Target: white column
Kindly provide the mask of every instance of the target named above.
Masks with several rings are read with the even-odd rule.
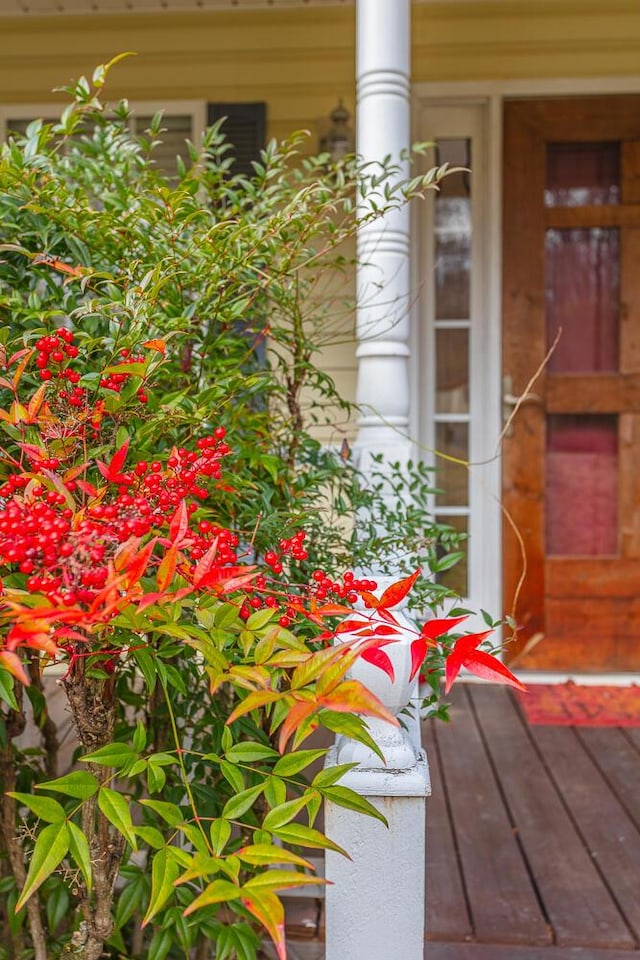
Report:
[[[357,447],[361,465],[366,472],[370,453],[382,453],[389,459],[404,459],[409,453],[409,443],[403,438],[408,432],[410,399],[409,380],[410,271],[409,266],[409,209],[405,206],[363,226],[358,234],[357,302],[358,376],[357,397],[360,413]],[[410,0],[357,0],[357,109],[357,151],[364,161],[374,164],[389,156],[400,168],[394,179],[407,177],[408,165],[399,155],[410,146],[410,110],[409,87],[410,53]],[[360,214],[366,213],[377,194],[373,192],[360,202]]]

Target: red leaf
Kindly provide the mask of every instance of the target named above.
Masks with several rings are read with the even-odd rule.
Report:
[[[189,528],[189,517],[185,500],[181,500],[173,516],[169,525],[169,537],[172,543],[179,545],[183,540]]]
[[[526,686],[518,680],[504,664],[496,657],[484,651],[477,650],[464,662],[464,666],[471,672],[480,677],[487,680],[512,686],[522,691],[526,691]]]
[[[89,496],[94,497],[98,494],[97,488],[87,481],[82,479],[76,479],[76,485],[81,491]]]
[[[461,617],[438,619],[433,619],[426,622],[421,629],[421,637],[427,640],[433,640],[447,633],[458,624],[467,618],[467,615]]]
[[[200,585],[213,566],[217,554],[218,544],[218,538],[216,537],[212,544],[196,565],[193,574],[193,584],[196,588]]]
[[[110,482],[115,483],[119,483],[123,480],[121,471],[126,459],[129,445],[129,439],[127,439],[123,445],[118,449],[112,458],[108,466],[101,461],[97,460],[96,464],[103,477]]]
[[[424,638],[418,638],[411,643],[411,657],[412,665],[410,679],[413,680],[413,679],[420,669],[424,661],[429,644]]]
[[[383,593],[379,602],[379,606],[386,609],[395,606],[399,603],[406,597],[421,574],[421,570],[417,569],[413,574],[390,585]]]
[[[130,559],[126,566],[126,572],[128,576],[128,585],[130,586],[139,581],[146,571],[157,540],[157,538],[153,538],[134,556]]]
[[[392,682],[395,680],[395,674],[392,662],[387,654],[381,648],[375,648],[364,651],[361,656],[362,659],[378,667],[384,671]]]
[[[448,693],[460,670],[463,666],[467,666],[467,662],[484,638],[492,632],[490,629],[481,633],[471,634],[460,637],[455,643],[453,650],[446,659],[445,668],[445,693]]]

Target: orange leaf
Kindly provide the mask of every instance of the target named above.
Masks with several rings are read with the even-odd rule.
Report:
[[[281,699],[287,695],[282,692],[261,690],[251,693],[241,702],[229,716],[226,721],[227,726],[234,722],[234,721],[252,710]]]
[[[273,892],[262,892],[252,891],[250,896],[242,896],[242,902],[244,906],[267,930],[275,946],[279,960],[286,960],[286,948],[284,922],[284,909],[281,901]]]
[[[352,680],[341,683],[327,695],[319,696],[318,701],[325,707],[337,712],[349,713],[353,712],[378,717],[398,727],[398,721],[384,706],[378,698],[357,681]]]
[[[157,586],[159,591],[164,591],[170,584],[174,576],[177,564],[178,552],[175,543],[166,553],[159,566],[156,577]]]
[[[413,574],[390,585],[383,593],[379,603],[380,607],[387,609],[397,605],[406,597],[421,574],[421,570],[417,569]]]
[[[33,348],[29,350],[25,351],[24,355],[15,372],[13,378],[13,385],[16,389],[29,362],[35,351]],[[9,362],[11,363],[19,354],[14,354],[14,355]]]
[[[316,711],[318,704],[312,701],[297,701],[289,711],[281,728],[279,738],[278,749],[281,754],[285,752],[287,744],[290,738],[296,730],[302,723]]]
[[[17,679],[26,686],[30,686],[30,681],[23,667],[21,660],[15,653],[8,651],[0,651],[0,664]]]
[[[159,339],[153,339],[147,341],[143,343],[143,347],[153,350],[160,353],[164,355],[166,351],[166,341]]]
[[[34,423],[38,412],[44,400],[46,392],[47,384],[43,383],[36,391],[29,401],[27,408],[28,419],[25,420],[26,423]]]

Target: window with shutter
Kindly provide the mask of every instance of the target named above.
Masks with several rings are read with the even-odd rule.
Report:
[[[210,126],[225,117],[222,128],[227,140],[233,147],[232,154],[234,161],[230,173],[251,176],[253,171],[252,161],[259,160],[260,152],[265,147],[266,131],[266,103],[262,102],[243,103],[239,102],[208,103],[207,120]]]

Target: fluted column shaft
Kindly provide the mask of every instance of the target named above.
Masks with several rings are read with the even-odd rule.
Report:
[[[409,257],[409,209],[405,207],[363,225],[358,236],[357,301],[357,349],[358,369],[357,400],[360,410],[358,445],[362,466],[366,470],[370,454],[381,453],[397,459],[408,453],[408,443],[401,438],[408,431],[410,406],[409,371],[410,272]],[[410,145],[409,71],[410,67],[410,0],[357,0],[357,151],[364,161],[374,163],[389,157],[402,169],[393,176],[404,178],[408,173],[407,162],[399,157]],[[367,213],[372,199],[382,203],[382,191],[371,190],[368,197],[360,200],[360,213]]]

